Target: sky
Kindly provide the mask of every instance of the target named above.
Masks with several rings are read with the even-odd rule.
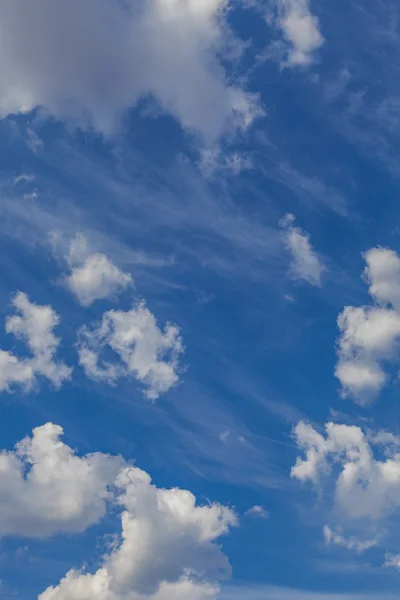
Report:
[[[0,598],[9,600],[391,600],[400,597],[400,415],[398,407],[400,363],[399,143],[400,125],[400,8],[393,0],[146,0],[4,0],[0,1]]]

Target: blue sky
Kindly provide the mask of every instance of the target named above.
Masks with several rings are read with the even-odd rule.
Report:
[[[3,599],[44,600],[374,600],[397,597],[400,563],[400,427],[398,419],[400,311],[399,187],[398,138],[400,126],[400,13],[396,2],[288,0],[5,0],[0,5],[0,135],[0,403],[0,594]]]

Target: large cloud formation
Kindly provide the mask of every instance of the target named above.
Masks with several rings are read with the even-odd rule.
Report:
[[[13,451],[4,451],[0,453],[0,536],[9,535],[16,535],[32,537],[45,537],[62,532],[67,533],[80,532],[101,519],[105,515],[107,502],[111,497],[110,488],[122,465],[122,459],[98,453],[80,457],[60,439],[64,432],[61,427],[50,422],[33,430],[32,437],[28,437],[19,442]]]
[[[118,457],[98,452],[81,456],[62,441],[63,429],[51,422],[34,429],[31,436],[20,441],[13,450],[0,452],[0,536],[47,537],[57,533],[69,534],[83,531],[103,517],[109,507],[120,509],[121,531],[116,534],[97,571],[91,574],[81,570],[71,569],[57,586],[50,587],[39,596],[40,600],[190,600],[210,600],[216,598],[220,578],[229,577],[231,572],[229,561],[215,540],[237,525],[237,516],[233,510],[217,503],[197,504],[195,496],[189,491],[177,488],[163,489],[155,486],[146,472]]]
[[[175,116],[184,127],[200,132],[207,140],[214,140],[230,125],[246,127],[259,111],[256,97],[247,93],[238,85],[227,80],[220,58],[234,54],[232,45],[238,50],[238,43],[229,29],[225,17],[227,0],[88,0],[3,0],[0,5],[0,35],[2,42],[0,61],[0,116],[26,112],[40,106],[57,118],[69,120],[82,127],[92,127],[107,134],[114,131],[123,113],[151,94],[165,111]]]
[[[214,598],[218,590],[216,583],[221,577],[230,573],[229,561],[214,541],[236,523],[236,516],[229,508],[214,504],[207,506],[196,506],[196,499],[189,491],[178,489],[159,489],[153,485],[148,474],[138,468],[127,467],[120,472],[115,485],[122,491],[118,501],[123,508],[121,519],[122,530],[120,537],[104,560],[102,566],[93,574],[72,570],[63,578],[58,586],[49,588],[39,596],[39,600],[143,600],[204,600]]]

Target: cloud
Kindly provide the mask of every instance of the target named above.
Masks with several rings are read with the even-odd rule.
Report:
[[[92,254],[89,253],[86,240],[84,236],[78,235],[71,243],[67,259],[71,270],[71,274],[64,278],[64,283],[77,298],[81,305],[87,307],[97,300],[104,299],[111,299],[134,283],[130,274],[122,272],[119,268],[108,259],[106,255],[98,253]]]
[[[400,507],[400,455],[392,444],[383,445],[383,437],[376,444],[373,437],[368,438],[359,427],[329,423],[325,426],[326,432],[325,437],[311,426],[301,421],[295,428],[294,433],[297,445],[305,451],[305,458],[297,458],[296,464],[291,471],[291,476],[301,481],[311,481],[318,486],[322,485],[326,477],[334,472],[335,484],[334,501],[337,508],[347,517],[355,519],[365,518],[379,519],[394,513]],[[378,447],[377,457],[374,456],[374,447]],[[384,450],[385,458],[381,460],[382,446]]]
[[[143,302],[128,311],[118,311],[112,310],[105,313],[100,324],[91,329],[84,327],[79,332],[78,346],[79,360],[84,369],[87,376],[95,380],[104,381],[112,384],[120,377],[133,376],[146,387],[144,394],[150,399],[154,400],[177,384],[178,380],[179,356],[184,351],[178,327],[168,323],[163,332],[158,326],[155,317],[146,307]],[[120,363],[111,363],[100,359],[100,353],[107,346],[120,357]]]
[[[30,183],[34,181],[35,179],[35,175],[31,174],[21,174],[21,175],[14,177],[13,184],[16,185],[23,183]]]
[[[152,600],[210,600],[215,598],[218,591],[217,581],[222,577],[230,575],[229,562],[215,541],[237,523],[237,516],[229,508],[216,504],[197,506],[195,497],[188,491],[176,488],[170,489],[160,489],[152,485],[149,475],[138,468],[128,467],[120,472],[115,485],[120,489],[119,503],[123,510],[121,517],[121,532],[99,569],[92,574],[71,569],[57,587],[50,587],[39,596],[39,600],[86,600],[91,597],[100,600]]]
[[[3,0],[0,10],[0,34],[2,41],[2,55],[0,61],[0,77],[4,83],[0,95],[0,114],[24,113],[39,106],[57,118],[70,121],[82,127],[92,127],[107,134],[115,131],[125,112],[150,95],[156,98],[163,110],[175,116],[185,128],[197,131],[209,140],[217,138],[228,126],[246,127],[260,111],[257,96],[248,93],[236,82],[229,83],[222,62],[241,52],[241,44],[229,29],[226,18],[227,0],[143,0],[133,3],[104,0],[37,0],[34,5],[27,0]]]
[[[387,553],[386,552],[385,557],[384,567],[399,569],[400,569],[400,554]]]
[[[31,354],[29,357],[20,358],[8,351],[0,350],[0,391],[10,391],[15,384],[20,385],[26,389],[30,389],[35,384],[38,377],[43,377],[47,379],[56,387],[60,387],[63,382],[71,377],[71,369],[61,362],[56,362],[55,357],[60,341],[54,334],[53,330],[59,323],[60,319],[56,312],[49,306],[41,306],[31,303],[27,295],[19,291],[12,299],[12,304],[17,314],[6,318],[6,333],[11,333],[25,343]]]
[[[346,537],[343,533],[342,528],[333,529],[329,526],[325,525],[323,530],[325,543],[328,545],[331,544],[337,545],[359,553],[359,554],[377,545],[379,540],[378,538],[367,540],[361,540],[354,536]]]
[[[245,516],[262,519],[266,520],[269,519],[270,515],[268,511],[263,507],[258,505],[255,505],[246,511]]]
[[[364,277],[369,286],[369,292],[372,298],[379,304],[392,306],[397,312],[400,308],[400,258],[396,252],[388,248],[372,248],[364,254],[366,265],[364,272]]]
[[[230,153],[225,151],[221,147],[215,146],[211,148],[209,147],[203,148],[200,155],[199,166],[200,170],[205,177],[210,179],[217,174],[227,174],[235,176],[239,175],[241,172],[249,170],[253,167],[252,159],[249,154],[244,153],[240,153],[236,151]]]
[[[315,51],[319,49],[325,41],[320,31],[318,18],[311,14],[309,0],[277,0],[278,16],[278,24],[282,31],[289,45],[285,65],[293,67],[310,65],[315,60]]]
[[[292,256],[292,263],[290,271],[291,275],[294,279],[302,279],[314,286],[321,286],[321,276],[325,269],[321,260],[312,248],[308,234],[299,228],[294,226],[295,217],[291,214],[287,214],[279,223],[284,231],[284,240],[286,247]]]
[[[67,533],[80,532],[101,519],[105,515],[107,501],[110,497],[108,486],[112,484],[122,464],[121,459],[99,453],[91,454],[81,457],[77,456],[71,448],[62,442],[63,429],[57,425],[48,423],[33,430],[32,437],[28,437],[19,442],[13,451],[1,451],[0,456],[0,536],[11,535],[34,537],[46,537],[60,532]]]
[[[218,437],[221,442],[226,443],[227,443],[229,438],[230,438],[231,432],[227,430],[222,432],[221,432]]]
[[[400,331],[400,315],[398,311],[400,295],[400,288],[398,283],[400,271],[400,259],[394,251],[387,249],[374,248],[365,253],[364,257],[367,264],[363,274],[364,279],[369,285],[369,292],[374,302],[373,306],[352,307],[348,305],[338,317],[338,324],[340,335],[338,342],[338,362],[334,373],[341,383],[343,396],[353,398],[361,404],[368,404],[387,383],[389,378],[384,369],[384,363],[398,360],[397,356]]]
[[[336,369],[335,374],[342,384],[344,396],[352,396],[363,404],[370,402],[387,382],[387,377],[379,362],[389,360],[394,356],[400,331],[400,316],[396,311],[372,307],[352,307],[348,306],[338,317],[338,326],[341,333],[338,344],[339,361]]]

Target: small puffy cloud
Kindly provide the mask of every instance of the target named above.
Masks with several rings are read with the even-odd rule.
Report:
[[[286,248],[292,254],[292,261],[290,273],[293,278],[304,280],[314,286],[321,286],[321,277],[325,269],[321,260],[313,249],[310,240],[309,235],[304,231],[294,225],[295,217],[291,214],[287,214],[279,223],[284,230],[283,235]]]
[[[120,472],[115,485],[120,491],[118,502],[122,506],[121,523],[121,532],[99,569],[92,574],[75,570],[70,570],[57,586],[48,588],[39,596],[39,600],[133,600],[214,600],[218,592],[218,580],[230,574],[229,562],[215,541],[237,523],[237,517],[231,509],[217,504],[198,506],[195,497],[188,491],[176,488],[170,489],[160,489],[153,485],[148,474],[138,468],[128,467]]]
[[[291,471],[291,476],[301,481],[310,481],[321,487],[328,476],[333,475],[335,483],[334,500],[336,508],[346,517],[358,519],[362,518],[379,519],[394,513],[400,506],[400,454],[390,440],[384,445],[385,436],[366,436],[359,427],[332,423],[327,423],[325,436],[315,430],[311,425],[299,422],[294,431],[295,440],[305,454],[304,458],[299,457]],[[374,450],[377,446],[377,457],[374,456]],[[381,458],[383,452],[385,458]]]
[[[259,505],[255,505],[249,509],[245,512],[245,516],[255,518],[266,520],[269,519],[270,515],[268,511],[262,506]]]
[[[218,437],[221,442],[226,443],[227,443],[229,438],[230,438],[231,432],[227,430],[220,433]]]
[[[67,533],[80,532],[101,519],[105,513],[107,500],[110,496],[109,487],[114,481],[122,465],[121,459],[98,453],[80,457],[67,445],[62,442],[63,428],[51,423],[33,429],[32,437],[28,437],[19,442],[13,451],[0,451],[0,536],[11,535],[34,537],[46,537],[59,532]]]
[[[387,248],[372,248],[364,254],[366,265],[364,272],[364,277],[369,285],[369,292],[371,296],[378,304],[387,305],[391,305],[396,310],[400,310],[400,258],[396,252]]]
[[[309,0],[277,0],[278,16],[278,24],[289,46],[285,65],[293,67],[310,65],[315,60],[315,51],[319,49],[325,41],[320,31],[318,18],[311,13]]]
[[[159,328],[155,317],[146,307],[143,302],[128,311],[120,311],[112,310],[105,313],[100,324],[92,328],[84,327],[80,330],[78,338],[78,346],[79,360],[87,376],[95,380],[105,381],[111,384],[121,377],[132,376],[145,386],[145,395],[150,399],[154,400],[177,384],[178,380],[179,357],[183,350],[179,329],[176,325],[168,324],[163,331]],[[101,359],[101,351],[107,347],[114,351],[121,360],[117,363],[111,363]]]
[[[361,404],[366,404],[373,400],[388,381],[388,376],[384,369],[385,363],[398,362],[398,356],[400,333],[400,312],[398,312],[400,293],[399,277],[400,273],[400,259],[396,253],[388,249],[374,248],[365,253],[366,266],[363,276],[369,286],[369,292],[374,303],[370,306],[354,307],[346,306],[338,318],[338,326],[340,334],[337,346],[338,358],[335,374],[341,383],[343,396],[351,397]]]
[[[41,306],[31,303],[27,295],[19,291],[12,299],[12,304],[17,314],[7,317],[5,326],[6,332],[12,334],[25,343],[31,356],[20,358],[8,351],[0,350],[0,391],[11,391],[14,385],[19,385],[26,389],[30,389],[36,382],[38,377],[43,377],[47,379],[56,387],[60,387],[63,382],[71,377],[71,369],[61,362],[56,361],[55,356],[61,340],[55,336],[54,331],[60,320],[56,312],[49,306]]]
[[[258,97],[245,91],[241,85],[226,76],[224,61],[241,52],[241,41],[236,39],[227,22],[227,0],[139,0],[133,3],[103,0],[36,0],[34,4],[26,0],[3,0],[0,4],[0,36],[2,40],[2,53],[0,63],[0,79],[5,82],[0,91],[0,115],[5,116],[14,113],[25,113],[38,107],[59,119],[108,134],[115,132],[125,112],[139,104],[142,99],[152,96],[157,100],[163,110],[171,114],[186,128],[196,131],[209,140],[214,140],[230,126],[246,127],[259,112]]]
[[[339,315],[338,322],[340,333],[338,348],[339,361],[335,373],[342,385],[344,395],[354,396],[361,403],[366,403],[377,394],[386,382],[387,378],[385,373],[380,365],[382,361],[392,359],[395,355],[400,334],[400,314],[393,310],[376,307],[346,307],[343,312]]]
[[[77,298],[81,305],[86,307],[91,305],[94,301],[104,299],[111,299],[134,283],[131,275],[123,272],[103,254],[99,253],[90,254],[88,250],[86,240],[83,235],[78,235],[71,243],[67,259],[71,270],[71,274],[64,278],[64,282],[67,287]]]
[[[342,528],[333,529],[329,526],[325,524],[323,531],[325,543],[328,545],[332,544],[346,548],[359,554],[377,545],[379,541],[378,538],[366,540],[361,540],[354,536],[345,537]]]
[[[385,556],[385,561],[383,566],[389,568],[394,568],[398,570],[400,570],[400,554],[386,553]]]

